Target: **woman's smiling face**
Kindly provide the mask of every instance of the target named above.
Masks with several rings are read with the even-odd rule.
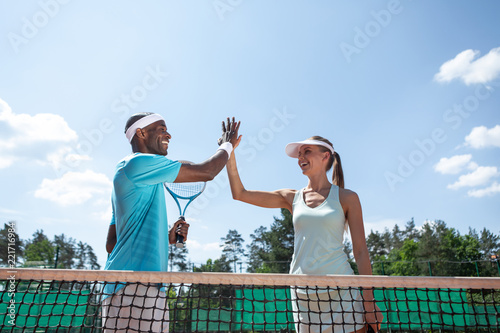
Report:
[[[319,172],[326,172],[326,163],[328,160],[328,153],[321,151],[319,146],[315,145],[303,145],[299,148],[298,161],[299,166],[301,169],[303,174],[307,175],[312,174]]]

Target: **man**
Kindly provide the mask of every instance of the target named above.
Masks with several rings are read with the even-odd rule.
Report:
[[[168,271],[168,245],[176,242],[176,234],[180,234],[186,239],[189,225],[181,220],[175,222],[172,228],[168,230],[167,215],[163,182],[191,182],[212,180],[224,167],[227,162],[238,136],[239,122],[227,120],[227,127],[223,125],[223,133],[219,141],[220,147],[212,157],[200,164],[185,164],[166,158],[169,143],[171,138],[164,120],[160,115],[152,113],[139,113],[129,118],[125,128],[125,134],[131,145],[133,154],[126,157],[118,163],[113,181],[112,206],[113,214],[107,237],[106,249],[110,253],[104,270],[161,271]],[[164,332],[168,331],[168,310],[165,292],[156,286],[117,283],[106,285],[104,289],[103,314],[103,326],[106,332],[134,331]]]

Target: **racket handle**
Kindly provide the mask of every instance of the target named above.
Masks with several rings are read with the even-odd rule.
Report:
[[[176,247],[179,248],[183,248],[185,246],[184,241],[184,237],[181,235],[176,233]],[[180,216],[179,219],[182,219],[184,222],[185,220],[184,216]]]

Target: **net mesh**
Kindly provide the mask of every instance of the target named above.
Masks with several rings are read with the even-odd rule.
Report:
[[[273,274],[193,273],[132,272],[23,269],[12,270],[0,269],[1,300],[0,307],[0,330],[11,332],[106,332],[103,327],[119,327],[129,332],[169,331],[170,332],[321,332],[334,328],[336,332],[348,332],[361,328],[366,324],[364,306],[375,301],[384,317],[380,324],[381,332],[425,332],[437,330],[459,332],[498,332],[500,328],[500,278],[440,278],[365,276],[316,276]],[[365,291],[373,291],[374,300],[361,301]],[[105,285],[112,286],[113,293],[104,293]]]
[[[166,189],[170,192],[174,194],[178,197],[184,199],[189,199],[197,195],[205,189],[206,183],[204,182],[191,182],[187,183],[164,183]]]

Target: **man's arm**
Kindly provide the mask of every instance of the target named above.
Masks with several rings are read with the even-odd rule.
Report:
[[[106,250],[109,254],[110,253],[112,252],[117,241],[116,228],[116,226],[117,225],[113,224],[109,226],[107,238],[106,243]]]
[[[183,163],[180,169],[177,177],[174,182],[176,183],[187,182],[205,181],[209,181],[213,180],[218,173],[223,169],[226,164],[228,159],[228,154],[224,151],[218,150],[214,155],[205,161],[201,163],[197,164],[189,164]]]
[[[227,162],[229,157],[228,153],[225,150],[219,149],[214,155],[202,163],[196,164],[182,164],[175,182],[177,183],[184,182],[207,181],[213,180],[218,173],[223,169]],[[222,136],[219,140],[219,144],[228,143],[234,146],[238,137],[238,131],[240,123],[235,121],[234,116],[231,120],[227,118],[227,126],[223,121],[222,128],[223,132]]]

